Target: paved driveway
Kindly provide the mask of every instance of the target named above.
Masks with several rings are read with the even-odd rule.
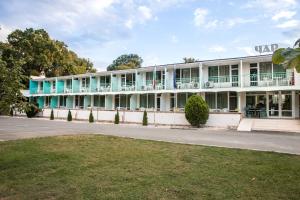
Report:
[[[127,125],[97,124],[99,123],[90,124],[86,122],[81,122],[51,121],[47,119],[34,119],[20,118],[0,117],[0,141],[9,140],[60,135],[81,134],[99,134],[151,140],[179,143],[226,147],[233,148],[249,149],[265,151],[273,151],[300,155],[300,134],[279,133],[247,132],[240,132],[229,130],[208,128],[200,129],[180,129],[145,127],[134,125]]]

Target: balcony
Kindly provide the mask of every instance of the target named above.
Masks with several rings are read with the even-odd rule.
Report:
[[[294,76],[293,72],[278,72],[276,73],[268,73],[252,74],[244,75],[244,87],[272,87],[277,86],[275,87],[286,86],[290,86],[294,85]]]
[[[194,77],[190,78],[177,78],[176,81],[176,89],[199,89],[200,87],[199,78],[197,77]]]

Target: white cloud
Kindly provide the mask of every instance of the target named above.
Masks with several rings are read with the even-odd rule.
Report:
[[[291,19],[295,14],[296,16],[296,12],[294,11],[282,10],[284,11],[281,11],[276,14],[272,17],[272,20],[277,21],[280,19]]]
[[[205,24],[206,17],[208,13],[208,10],[201,8],[197,8],[194,12],[194,22],[195,26],[198,26],[199,27],[203,25],[204,24]]]
[[[215,45],[211,47],[210,46],[209,51],[213,53],[218,53],[225,52],[228,50],[226,48],[220,45]]]
[[[176,35],[172,35],[171,38],[171,42],[175,44],[179,42],[179,41]]]
[[[205,24],[205,28],[212,29],[216,28],[222,24],[222,22],[216,19],[214,20],[209,21]]]
[[[254,49],[253,48],[253,47],[237,47],[238,50],[244,52],[242,53],[246,53],[246,55],[250,56],[257,55],[257,51],[256,53]]]
[[[228,27],[233,27],[240,24],[245,24],[255,22],[258,20],[254,19],[248,19],[237,17],[239,18],[231,18],[226,20],[225,23]]]
[[[133,23],[132,19],[127,19],[129,20],[125,21],[125,25],[127,28],[132,29],[133,27]]]
[[[0,43],[1,41],[4,42],[7,40],[7,36],[14,30],[12,28],[7,26],[3,25],[0,24]]]
[[[140,14],[142,22],[143,21],[150,20],[152,17],[152,13],[151,9],[146,6],[140,6],[139,5],[138,10]]]
[[[243,7],[248,8],[260,8],[267,9],[267,11],[276,11],[281,10],[284,8],[290,8],[296,5],[297,3],[297,1],[295,0],[251,0],[247,2]]]
[[[300,21],[298,20],[290,20],[286,21],[282,23],[277,25],[276,27],[284,29],[288,28],[292,28],[296,27],[300,25]]]

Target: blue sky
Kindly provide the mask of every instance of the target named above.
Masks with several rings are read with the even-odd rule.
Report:
[[[32,0],[0,0],[0,40],[4,41],[8,33],[17,28],[24,29],[29,27],[42,28],[49,32],[51,37],[63,41],[80,56],[90,59],[98,70],[103,70],[119,55],[129,53],[136,53],[142,57],[144,61],[143,66],[181,62],[183,57],[193,57],[199,59],[210,59],[253,55],[257,54],[254,50],[254,45],[278,43],[282,46],[291,46],[296,39],[300,37],[300,2],[296,0],[241,0],[235,1],[213,0],[94,0],[42,0],[38,1]]]

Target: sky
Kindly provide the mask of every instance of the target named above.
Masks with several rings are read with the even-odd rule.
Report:
[[[300,37],[300,0],[238,0],[234,1],[216,0],[67,0],[0,0],[0,40],[5,41],[8,34],[15,29],[37,28],[43,28],[50,34],[51,38],[63,41],[80,56],[91,60],[98,71],[103,71],[114,59],[123,54],[135,53],[141,56],[144,61],[142,65],[147,66],[182,62],[182,57],[193,57],[200,60],[255,55],[259,54],[253,49],[255,45],[271,44],[276,43],[283,47],[292,46],[296,39]]]

